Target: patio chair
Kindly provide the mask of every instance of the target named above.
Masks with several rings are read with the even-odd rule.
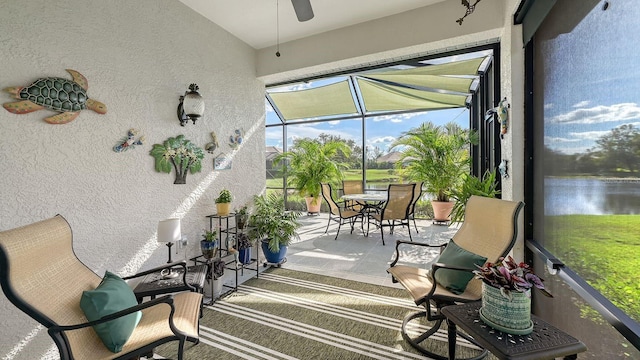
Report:
[[[415,217],[415,208],[418,201],[422,195],[422,187],[424,182],[419,182],[415,184],[415,185],[413,198],[410,209],[409,216],[412,221],[413,221],[415,230],[416,230],[416,233],[419,233],[416,222]]]
[[[351,227],[351,233],[353,232],[355,223],[360,217],[361,227],[363,227],[362,223],[363,215],[360,211],[345,207],[344,202],[341,202],[342,206],[337,202],[334,199],[331,185],[327,183],[321,183],[322,191],[322,195],[329,206],[330,211],[329,218],[325,232],[326,233],[328,232],[328,228],[332,220],[338,222],[338,227],[335,238],[336,241],[343,223],[349,222]]]
[[[342,183],[342,191],[343,195],[354,194],[360,194],[364,193],[363,184],[361,180],[344,180]],[[364,208],[364,204],[360,204],[358,201],[350,200],[345,201],[345,206],[352,209],[352,210],[359,211]]]
[[[164,296],[138,304],[132,290],[124,280],[108,272],[103,279],[78,260],[73,250],[71,227],[61,215],[17,228],[0,232],[0,284],[5,295],[15,306],[45,327],[56,345],[61,359],[130,359],[151,353],[156,346],[172,341],[178,341],[178,359],[182,359],[185,341],[197,343],[199,336],[199,323],[202,295],[196,292],[185,292]],[[173,262],[160,268],[165,268],[177,265]],[[186,269],[185,262],[179,263]]]
[[[515,244],[518,230],[517,225],[517,218],[524,204],[518,201],[509,201],[471,195],[466,205],[464,222],[448,244],[444,245],[432,245],[424,243],[414,243],[400,240],[396,241],[395,257],[387,271],[392,275],[393,282],[399,282],[410,294],[417,306],[424,306],[424,310],[409,314],[404,318],[401,331],[403,338],[413,347],[422,353],[436,359],[444,360],[448,357],[437,354],[421,344],[438,331],[445,317],[441,313],[442,308],[451,304],[476,301],[481,299],[481,280],[473,278],[474,264],[482,265],[487,261],[494,262],[509,252]],[[401,246],[440,247],[441,253],[429,268],[404,265],[399,265]],[[411,321],[422,317],[435,322],[428,331],[413,337],[407,332]],[[466,334],[458,333],[458,335],[477,345],[475,341]],[[486,351],[474,358],[478,359],[486,355]],[[416,251],[409,251],[405,253],[415,255]],[[419,250],[414,248],[408,250]]]
[[[372,219],[376,226],[380,228],[383,246],[385,244],[383,227],[389,227],[392,235],[396,226],[407,226],[410,240],[412,241],[409,219],[409,214],[414,194],[415,184],[389,184],[387,192],[387,200],[382,206],[379,212],[368,213],[367,235],[369,232],[369,225]]]

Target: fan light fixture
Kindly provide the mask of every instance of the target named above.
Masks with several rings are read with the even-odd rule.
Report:
[[[199,88],[197,84],[193,83],[189,87],[189,91],[186,91],[184,96],[180,96],[180,102],[177,111],[180,124],[183,127],[191,119],[195,125],[197,119],[203,116],[205,108],[203,97],[198,92]]]
[[[310,0],[291,0],[293,6],[297,17],[299,22],[304,22],[312,19],[314,16],[313,10],[310,3]]]

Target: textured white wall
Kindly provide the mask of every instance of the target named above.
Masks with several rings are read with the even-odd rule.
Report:
[[[0,15],[0,88],[27,85],[39,77],[52,76],[70,78],[65,69],[75,69],[88,77],[89,96],[106,104],[109,112],[103,116],[89,110],[82,111],[76,120],[66,125],[49,125],[42,119],[56,113],[44,110],[22,115],[11,114],[0,107],[0,231],[60,214],[67,218],[74,231],[74,247],[78,257],[100,275],[107,269],[122,274],[166,263],[168,249],[155,243],[157,221],[175,215],[183,218],[182,227],[192,244],[191,253],[199,253],[196,243],[208,222],[204,216],[214,212],[214,198],[223,187],[232,191],[235,204],[242,204],[264,188],[264,85],[255,78],[255,51],[176,0],[93,0],[39,1],[2,1]],[[227,137],[238,127],[247,131],[247,140],[235,154],[232,171],[213,171],[213,155],[206,154],[201,172],[187,175],[187,185],[173,185],[174,175],[154,172],[154,158],[148,154],[153,144],[181,134],[202,147],[211,140],[209,132],[217,132],[221,149],[230,154]],[[36,329],[36,323],[16,309],[4,296],[0,296],[0,359],[41,359],[53,345],[44,329]],[[180,127],[176,115],[178,99],[192,81],[197,83],[206,103],[206,115],[197,124]],[[144,145],[123,153],[114,153],[112,148],[130,128],[136,128],[147,138]],[[12,101],[8,93],[1,92],[0,103]]]

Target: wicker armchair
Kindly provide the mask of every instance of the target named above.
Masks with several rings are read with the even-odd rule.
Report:
[[[477,269],[471,265],[463,266],[459,264],[453,265],[449,261],[441,260],[444,258],[443,245],[432,245],[425,243],[416,243],[398,240],[396,244],[395,258],[387,272],[391,274],[393,282],[399,282],[410,294],[416,304],[425,308],[420,311],[408,314],[404,319],[401,332],[403,337],[412,347],[434,359],[445,360],[448,356],[435,353],[425,345],[425,341],[437,332],[445,318],[440,312],[443,307],[457,303],[471,302],[481,299],[481,280],[473,278],[471,271]],[[481,257],[491,262],[497,261],[499,257],[504,256],[511,250],[515,243],[518,231],[517,222],[518,216],[524,205],[522,202],[475,196],[471,196],[466,204],[464,221],[447,248],[454,242],[452,248],[464,249],[457,253],[464,252],[468,256]],[[398,264],[400,257],[400,246],[411,246],[413,249],[406,249],[408,254],[415,254],[416,246],[425,247],[440,247],[442,253],[430,267],[420,267]],[[468,279],[463,288],[451,290],[433,279],[442,279],[446,271],[456,277],[462,274],[469,274]],[[425,332],[417,336],[407,331],[412,329],[411,321],[424,317],[435,323]],[[466,334],[457,334],[472,343],[478,344]],[[487,353],[485,352],[473,359],[481,359]]]
[[[178,340],[178,358],[182,360],[185,341],[197,343],[199,336],[199,323],[202,295],[196,292],[185,292],[161,297],[117,312],[89,323],[79,304],[85,290],[94,290],[103,280],[81,262],[73,252],[71,227],[61,215],[52,218],[14,229],[0,232],[0,284],[6,297],[18,308],[47,328],[49,334],[58,348],[61,359],[130,359],[153,351],[154,347],[170,341]],[[92,327],[137,312],[142,311],[142,317],[120,352],[114,353],[105,346]],[[175,262],[162,267],[175,266]]]

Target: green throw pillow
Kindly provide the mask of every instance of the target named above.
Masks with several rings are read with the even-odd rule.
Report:
[[[120,311],[138,304],[135,296],[132,290],[125,281],[116,275],[107,271],[99,286],[94,290],[83,292],[80,302],[80,306],[89,321],[97,320],[107,315]],[[143,314],[139,311],[98,325],[93,327],[96,332],[106,347],[111,351],[115,353],[120,352],[140,320]]]
[[[487,258],[468,251],[460,247],[452,240],[450,241],[438,258],[436,262],[454,266],[473,268],[477,265],[481,266],[486,262]],[[464,292],[470,280],[473,278],[474,274],[470,272],[440,268],[435,273],[435,280],[441,285],[450,291],[455,294],[460,294]]]

